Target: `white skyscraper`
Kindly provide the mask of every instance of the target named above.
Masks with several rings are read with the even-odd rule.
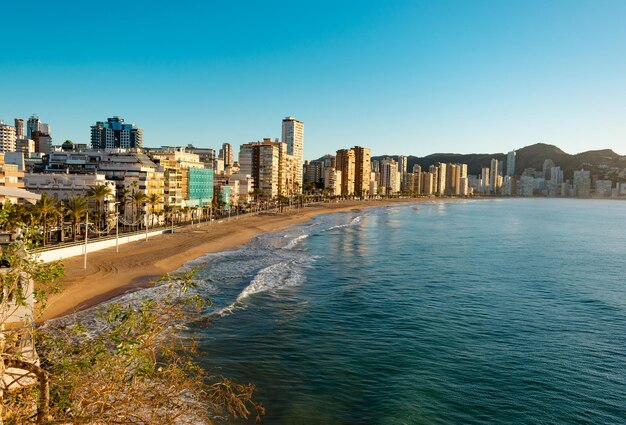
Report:
[[[303,179],[303,151],[304,129],[304,123],[292,117],[285,117],[282,122],[282,142],[287,143],[287,153],[294,156],[296,163],[296,180],[298,193],[302,193]]]

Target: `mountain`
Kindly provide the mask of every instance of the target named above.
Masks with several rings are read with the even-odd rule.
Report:
[[[542,143],[538,143],[516,150],[516,175],[520,175],[527,167],[542,170],[545,159],[550,159],[565,172],[565,178],[572,178],[574,170],[584,168],[593,172],[591,173],[606,175],[613,168],[626,169],[626,156],[620,155],[609,149],[583,152],[575,155],[568,154],[556,146]],[[492,159],[505,162],[506,171],[506,153],[476,154],[435,153],[424,157],[408,156],[408,168],[410,172],[415,164],[419,164],[424,172],[432,165],[438,162],[445,163],[464,163],[468,165],[468,173],[476,175],[480,174],[481,167],[489,167]],[[372,160],[381,160],[386,157],[398,159],[397,155],[372,156]]]

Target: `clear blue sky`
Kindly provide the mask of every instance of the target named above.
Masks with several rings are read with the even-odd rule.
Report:
[[[51,124],[54,141],[89,142],[89,125],[117,114],[144,129],[145,146],[192,144],[217,148],[225,141],[236,145],[265,137],[280,137],[281,119],[289,114],[305,122],[305,158],[311,159],[356,144],[372,147],[372,154],[410,154],[422,156],[435,152],[503,152],[538,142],[552,143],[571,153],[608,147],[626,155],[626,1],[415,1],[258,1],[188,1],[164,2],[155,1],[59,2],[4,2],[0,7],[4,19],[0,31],[0,119],[7,121],[35,113]]]

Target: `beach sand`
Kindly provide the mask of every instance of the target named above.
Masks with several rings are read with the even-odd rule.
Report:
[[[62,291],[49,298],[47,307],[40,321],[62,316],[88,308],[121,294],[148,286],[150,281],[166,273],[175,271],[184,264],[207,253],[231,250],[249,242],[253,237],[263,233],[276,231],[291,225],[309,221],[315,215],[363,208],[415,202],[433,202],[427,198],[416,199],[392,199],[368,201],[345,201],[337,203],[327,203],[301,208],[298,213],[247,215],[211,223],[203,223],[199,226],[180,228],[173,234],[165,234],[151,237],[146,241],[137,241],[119,246],[119,254],[114,247],[88,254],[88,269],[83,269],[83,256],[77,256],[64,260],[65,275],[60,282]]]

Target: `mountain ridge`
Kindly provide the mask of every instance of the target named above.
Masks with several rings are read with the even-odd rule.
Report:
[[[544,143],[537,143],[516,150],[516,158],[515,175],[520,175],[525,169],[532,168],[542,170],[545,159],[551,159],[556,166],[560,166],[564,173],[566,178],[571,178],[574,171],[583,168],[598,173],[611,168],[626,168],[626,155],[621,155],[610,149],[591,150],[575,154],[568,154],[556,146]],[[415,164],[419,164],[424,171],[437,162],[446,163],[464,163],[468,165],[468,174],[479,175],[481,167],[489,167],[492,159],[505,162],[504,168],[505,172],[507,153],[481,153],[469,154],[447,153],[434,153],[423,157],[407,156],[408,169],[410,172]],[[372,157],[372,160],[381,160],[386,157],[397,160],[399,155],[381,155]]]

